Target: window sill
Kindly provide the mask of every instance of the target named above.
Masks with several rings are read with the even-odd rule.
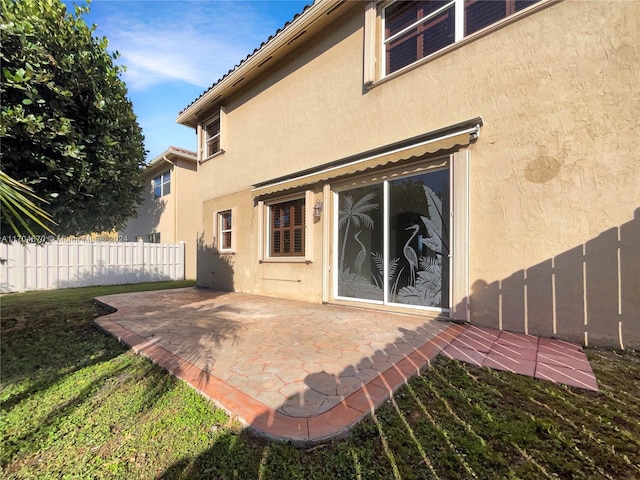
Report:
[[[215,153],[199,161],[199,164],[202,164],[216,157],[225,153],[225,150],[221,149]]]
[[[218,255],[235,255],[236,253],[236,251],[232,250],[218,250]]]
[[[304,264],[308,264],[313,263],[311,259],[304,257],[270,257],[259,260],[259,263],[289,263]]]
[[[389,74],[381,77],[373,81],[365,83],[365,89],[370,90],[415,69],[420,67],[472,42],[525,17],[556,3],[558,3],[563,0],[542,0],[541,2],[533,5],[515,14],[511,15],[472,34],[456,42],[451,44],[436,52]]]

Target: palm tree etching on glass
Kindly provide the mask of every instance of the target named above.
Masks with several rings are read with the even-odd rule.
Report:
[[[356,200],[353,195],[340,194],[339,228],[342,235],[338,276],[339,295],[343,296],[382,301],[383,289],[388,289],[390,301],[408,304],[438,307],[442,306],[443,270],[443,259],[448,258],[449,246],[447,217],[442,214],[442,198],[427,185],[421,184],[421,190],[424,195],[424,215],[419,215],[422,224],[414,223],[403,229],[410,232],[408,239],[402,241],[402,258],[389,258],[387,268],[387,281],[384,275],[385,268],[384,255],[371,249],[371,237],[365,236],[365,228],[374,231],[376,227],[372,212],[380,207],[375,201],[376,192],[368,192]],[[367,258],[373,261],[374,270],[364,269]],[[359,229],[351,236],[351,226]]]
[[[344,272],[344,261],[347,239],[349,234],[349,230],[352,224],[359,229],[361,225],[372,230],[374,226],[374,221],[368,213],[378,208],[378,204],[372,202],[376,195],[373,191],[366,194],[356,202],[351,195],[345,195],[342,197],[341,208],[339,212],[339,229],[344,228],[344,235],[342,245],[339,270]],[[360,233],[359,231],[356,236]]]
[[[338,274],[338,288],[340,296],[373,300],[381,300],[383,296],[382,287],[376,283],[373,273],[369,279],[370,267],[365,263],[367,259],[371,260],[367,246],[371,241],[371,232],[375,227],[375,221],[372,217],[372,212],[378,209],[379,205],[374,200],[377,195],[374,191],[363,194],[358,200],[354,195],[342,194],[340,199],[339,226],[342,236]],[[355,234],[351,235],[350,231],[352,226],[359,229]],[[347,259],[353,255],[355,257],[352,263]],[[365,235],[365,229],[370,231]]]

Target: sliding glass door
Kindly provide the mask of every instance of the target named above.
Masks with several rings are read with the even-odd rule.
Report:
[[[449,308],[450,244],[450,193],[449,168],[443,168],[401,178],[341,191],[337,195],[338,204],[337,221],[337,241],[335,245],[335,291],[338,298],[392,305],[404,305],[441,310]]]

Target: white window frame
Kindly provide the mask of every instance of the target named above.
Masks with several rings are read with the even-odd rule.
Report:
[[[380,70],[376,73],[374,69],[375,59],[365,58],[365,82],[370,84],[382,79],[396,75],[439,56],[453,48],[457,47],[463,40],[472,39],[489,31],[494,30],[548,4],[554,0],[540,0],[536,3],[511,14],[475,32],[465,36],[464,31],[465,0],[453,0],[427,16],[418,20],[385,40],[385,25],[386,9],[400,0],[370,3],[365,14],[365,29],[370,29],[365,38],[366,42],[370,45],[375,37],[376,27],[374,20],[379,15],[380,20],[379,24],[380,28],[378,46],[378,50]],[[455,26],[454,41],[446,46],[422,58],[417,59],[403,67],[387,74],[386,55],[386,44],[402,36],[407,32],[443,12],[454,5],[455,19]],[[377,50],[369,47],[368,52]]]
[[[224,134],[226,127],[226,110],[224,107],[220,107],[216,114],[212,116],[203,122],[200,130],[202,138],[201,156],[200,163],[208,160],[224,153],[225,151],[223,142],[224,138]],[[208,138],[207,128],[217,120],[219,123],[219,128],[218,133]],[[214,152],[209,152],[209,143],[213,140],[217,140],[219,149]]]
[[[170,194],[171,180],[171,170],[168,170],[152,178],[152,196],[154,200],[162,197],[166,195]],[[156,182],[159,178],[160,195],[156,195],[155,191],[156,189]],[[169,187],[169,192],[165,192],[167,184]],[[165,182],[165,175],[168,178]]]
[[[331,301],[348,304],[383,305],[394,308],[440,312],[454,319],[466,321],[470,321],[469,252],[469,199],[470,151],[464,149],[444,157],[436,157],[424,163],[425,168],[422,173],[439,170],[443,168],[449,169],[450,209],[451,222],[450,227],[449,308],[428,307],[394,303],[389,303],[386,297],[381,301],[338,296],[338,255],[334,254],[331,263],[327,262],[327,266],[331,265],[332,274],[326,280],[332,283],[326,287],[331,293]],[[334,185],[329,189],[332,197],[332,243],[334,247],[340,244],[337,224],[339,216],[338,193],[352,189],[352,184],[347,187]],[[386,175],[367,175],[359,177],[358,185],[373,184],[382,184],[385,189],[385,198],[388,198],[387,184],[392,179],[415,176],[421,173],[416,171],[402,175],[395,175],[394,170],[389,170],[386,181],[379,178]],[[385,277],[387,277],[388,260],[385,256]],[[387,216],[388,201],[384,201],[383,207]],[[384,236],[388,237],[389,233],[385,227]],[[445,163],[438,162],[439,160],[449,160]]]
[[[260,263],[313,263],[313,227],[314,223],[313,210],[315,203],[315,195],[312,191],[308,190],[302,193],[279,197],[266,201],[258,201],[259,245],[258,259]],[[271,247],[270,242],[271,234],[270,229],[271,221],[270,214],[270,206],[300,199],[304,199],[304,242],[305,254],[298,256],[270,256]]]
[[[161,243],[161,236],[160,232],[154,232],[147,235],[147,242],[150,243],[154,243],[158,244]]]
[[[215,213],[216,232],[217,237],[216,242],[218,253],[236,253],[236,238],[235,230],[236,221],[235,223],[236,213],[234,207],[229,209],[221,210]],[[223,215],[227,213],[231,214],[231,225],[229,229],[224,229]],[[231,236],[230,246],[225,248],[223,244],[224,233],[226,233],[229,232]]]

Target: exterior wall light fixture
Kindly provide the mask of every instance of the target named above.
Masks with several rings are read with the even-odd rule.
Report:
[[[320,218],[323,207],[323,202],[317,199],[313,208],[313,217],[317,219],[319,219]]]

